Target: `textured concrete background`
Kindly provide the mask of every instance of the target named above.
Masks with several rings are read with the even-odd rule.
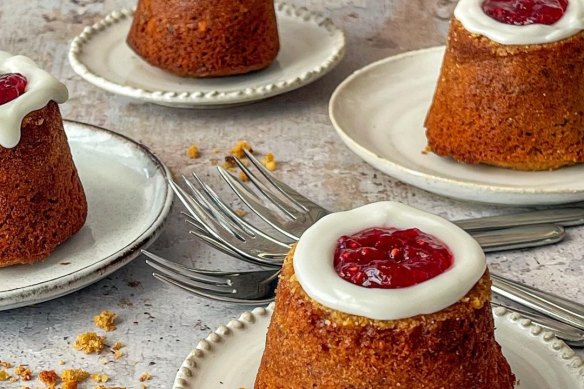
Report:
[[[195,169],[218,188],[220,181],[209,160],[220,157],[239,139],[247,139],[261,152],[273,151],[278,161],[278,175],[329,209],[340,210],[382,199],[394,199],[452,219],[511,212],[518,209],[466,203],[437,196],[401,183],[376,171],[350,152],[335,135],[327,115],[327,102],[336,85],[353,71],[371,62],[399,52],[441,44],[444,40],[448,19],[454,2],[446,0],[313,0],[289,2],[324,12],[346,31],[348,38],[348,54],[338,68],[322,79],[304,88],[260,103],[231,109],[206,111],[173,109],[137,102],[105,92],[87,83],[74,74],[66,59],[69,43],[84,27],[97,21],[112,10],[134,6],[134,1],[112,0],[46,0],[40,1],[0,0],[0,49],[28,55],[67,84],[72,99],[61,107],[64,117],[89,123],[117,131],[147,145],[177,174],[187,174]],[[142,257],[111,276],[85,289],[54,301],[0,313],[0,360],[29,364],[35,372],[48,368],[78,367],[110,374],[115,385],[139,388],[138,376],[147,371],[154,375],[149,387],[169,388],[180,363],[198,341],[219,325],[240,314],[242,307],[212,303],[164,286],[152,278]],[[584,228],[572,228],[563,244],[546,248],[489,255],[489,265],[497,272],[584,303],[583,254]],[[246,266],[209,249],[190,237],[179,214],[180,208],[176,205],[165,231],[151,249],[161,255],[203,268],[218,269],[242,269]],[[122,360],[113,361],[112,355],[83,355],[73,350],[71,344],[78,333],[92,329],[91,317],[103,309],[113,310],[121,316],[118,330],[107,337],[112,341],[119,340],[127,344]],[[195,160],[187,159],[185,151],[192,142],[202,147],[202,158]],[[20,388],[19,384],[0,383],[1,388]],[[223,153],[213,154],[212,148],[220,148]],[[59,360],[67,361],[64,367],[57,365]]]

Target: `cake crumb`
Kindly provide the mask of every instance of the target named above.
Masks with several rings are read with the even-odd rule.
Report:
[[[114,358],[116,359],[120,359],[123,355],[123,353],[120,349],[124,347],[124,344],[121,342],[117,341],[111,348],[111,350],[114,354]]]
[[[91,375],[87,372],[81,369],[67,369],[69,370],[64,370],[61,374],[61,380],[64,382],[71,381],[82,382],[86,380]]]
[[[250,180],[246,173],[245,173],[242,171],[240,171],[239,176],[240,180],[244,182],[248,182]]]
[[[18,376],[24,381],[30,381],[32,377],[32,371],[27,367],[23,365],[20,365],[14,368],[14,374]]]
[[[0,367],[2,367],[8,369],[12,368],[13,366],[10,362],[4,361],[0,361]]]
[[[78,382],[76,381],[64,381],[66,382],[62,382],[60,389],[78,389]]]
[[[49,389],[54,389],[56,384],[58,381],[59,377],[55,372],[54,370],[51,370],[47,371],[42,371],[39,373],[39,377],[40,381],[44,383],[47,387]]]
[[[262,163],[268,170],[272,171],[276,170],[276,162],[273,153],[269,152],[263,158]]]
[[[142,382],[146,381],[151,380],[152,377],[150,373],[146,372],[139,377],[139,381]]]
[[[82,351],[88,354],[93,353],[98,353],[102,351],[105,346],[104,337],[99,336],[94,332],[86,332],[79,335],[78,336],[75,341],[74,346],[77,350]]]
[[[105,374],[97,373],[93,373],[95,374],[91,374],[91,379],[96,382],[99,383],[104,383],[108,381],[109,380],[109,376]]]
[[[238,216],[242,217],[244,217],[248,214],[244,209],[240,208],[237,208],[236,210],[235,208],[235,212]]]
[[[108,310],[104,310],[98,315],[94,316],[93,320],[96,326],[106,331],[110,332],[116,330],[116,326],[115,321],[118,315]]]
[[[187,152],[187,156],[191,159],[195,159],[200,157],[200,151],[197,145],[193,144],[192,144],[188,147]]]
[[[62,366],[63,365],[65,365],[65,361],[62,359],[58,361],[58,364]]]
[[[227,170],[231,170],[235,169],[237,165],[236,164],[235,159],[231,156],[226,156],[223,164],[222,167]]]
[[[241,158],[245,157],[244,149],[249,151],[249,152],[253,153],[253,150],[251,146],[247,141],[243,140],[239,140],[237,144],[233,147],[232,147],[230,151],[232,155],[234,155],[239,158]]]
[[[4,370],[0,370],[0,381],[7,381],[12,378],[12,377],[8,372]]]

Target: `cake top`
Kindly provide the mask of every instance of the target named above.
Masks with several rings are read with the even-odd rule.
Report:
[[[482,35],[500,44],[509,45],[544,44],[561,40],[576,34],[584,29],[584,0],[460,0],[453,14],[469,32]]]
[[[3,94],[8,96],[0,106],[0,146],[7,148],[14,148],[20,140],[21,134],[21,125],[23,118],[31,112],[45,107],[52,100],[58,103],[64,103],[68,98],[68,91],[64,84],[39,67],[29,58],[19,55],[15,56],[0,50],[0,75],[6,75],[1,82],[5,88],[9,88],[8,93]]]
[[[396,202],[377,202],[348,211],[331,214],[321,219],[303,234],[295,250],[293,261],[296,278],[308,296],[324,306],[346,313],[365,317],[376,320],[398,320],[418,315],[437,312],[457,302],[467,294],[483,274],[486,268],[485,256],[478,243],[463,230],[446,220],[436,216]],[[335,270],[334,258],[337,242],[341,236],[354,234],[369,228],[386,228],[403,230],[415,228],[434,237],[445,245],[452,255],[452,264],[428,279],[410,286],[393,288],[368,288],[347,281],[339,276]]]

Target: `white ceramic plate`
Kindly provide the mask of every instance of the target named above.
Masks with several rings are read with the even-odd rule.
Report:
[[[77,73],[91,83],[110,92],[158,104],[186,108],[215,108],[252,102],[290,91],[315,81],[337,65],[345,53],[345,36],[329,19],[305,9],[277,3],[276,10],[281,47],[277,58],[269,68],[246,75],[204,79],[178,77],[151,66],[137,56],[126,44],[126,37],[131,25],[133,12],[128,10],[115,11],[91,27],[86,27],[82,33],[72,41],[69,56],[70,63]]]
[[[524,172],[482,165],[466,165],[429,153],[421,153],[426,145],[425,130],[423,124],[432,99],[444,51],[443,47],[405,53],[376,62],[354,73],[339,85],[330,100],[329,109],[330,118],[340,137],[351,150],[374,167],[406,183],[437,194],[464,200],[501,204],[520,205],[557,204],[584,200],[584,165],[575,166],[542,172]]]
[[[65,121],[65,128],[71,149],[88,201],[88,218],[83,228],[69,240],[60,246],[43,262],[32,265],[15,266],[0,269],[0,310],[25,306],[59,297],[77,290],[101,279],[123,266],[139,255],[141,248],[145,248],[155,240],[171,207],[173,194],[166,180],[169,173],[166,167],[146,148],[123,136],[107,130],[76,122]]]
[[[220,327],[199,343],[183,363],[176,376],[173,389],[205,389],[238,388],[252,389],[263,352],[266,332],[273,311],[274,303],[266,309],[260,308],[242,314],[240,318]],[[584,389],[584,361],[573,352],[563,341],[559,340],[550,332],[545,332],[539,327],[515,313],[511,313],[503,308],[497,308],[493,310],[495,321],[497,341],[501,344],[503,352],[520,383],[515,388],[536,389]]]

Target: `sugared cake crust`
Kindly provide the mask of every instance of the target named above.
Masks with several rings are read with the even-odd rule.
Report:
[[[32,263],[47,257],[57,246],[77,232],[84,224],[87,214],[87,204],[84,192],[71,156],[58,106],[55,102],[51,101],[45,108],[31,112],[22,121],[20,142],[14,148],[4,148],[0,146],[0,267],[18,264]]]
[[[493,320],[489,301],[490,281],[486,272],[465,297],[453,305],[436,313],[420,315],[406,319],[381,321],[348,314],[322,306],[306,295],[295,276],[291,252],[284,264],[277,293],[276,306],[268,331],[265,350],[255,383],[255,389],[287,389],[310,388],[329,389],[350,388],[354,389],[435,388],[512,389],[515,379],[494,338]]]
[[[457,19],[452,18],[446,52],[434,98],[425,123],[429,149],[438,155],[449,156],[464,163],[475,164],[481,163],[522,170],[546,170],[584,162],[584,31],[554,43],[523,45],[502,45],[482,36],[469,33]]]
[[[273,0],[139,0],[132,25],[127,40],[128,45],[141,57],[152,65],[181,76],[202,77],[213,77],[240,74],[262,69],[270,65],[278,53],[279,43]]]

